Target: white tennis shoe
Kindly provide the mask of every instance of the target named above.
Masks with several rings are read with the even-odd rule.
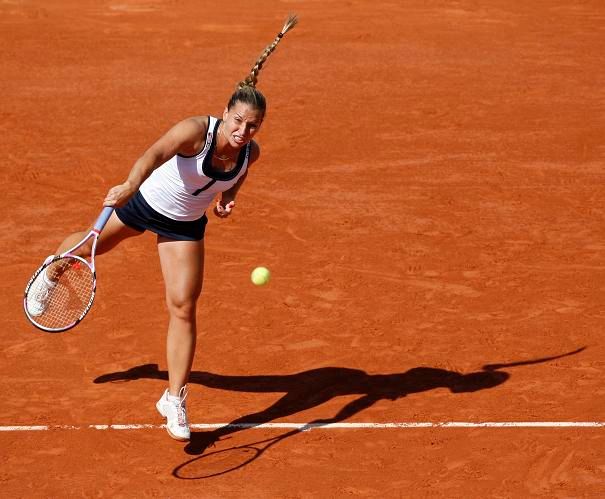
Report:
[[[29,290],[27,298],[27,309],[30,315],[34,317],[38,317],[44,313],[48,307],[52,293],[57,284],[49,279],[44,270],[38,277],[32,285],[32,288]]]
[[[181,441],[190,441],[190,428],[187,416],[186,405],[186,399],[188,392],[187,387],[183,386],[180,390],[178,396],[171,396],[167,388],[160,399],[156,404],[156,408],[161,415],[166,418],[166,428],[168,433],[173,439]]]

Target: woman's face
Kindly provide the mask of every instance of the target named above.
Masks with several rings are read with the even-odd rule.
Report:
[[[258,131],[262,123],[264,114],[263,112],[247,104],[237,101],[230,110],[226,109],[223,114],[223,121],[220,132],[227,141],[231,147],[238,149],[249,143]]]

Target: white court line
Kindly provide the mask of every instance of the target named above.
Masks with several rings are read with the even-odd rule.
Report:
[[[605,427],[605,422],[547,422],[417,422],[385,423],[332,423],[328,424],[314,423],[300,423],[230,424],[226,423],[206,424],[190,424],[191,429],[198,430],[209,430],[221,428],[256,429],[297,429],[304,431],[315,429],[382,429],[405,428],[527,428],[598,428]],[[83,430],[87,429],[102,430],[129,430],[162,429],[166,425],[146,424],[105,424],[103,425],[86,425],[80,426],[66,425],[0,426],[0,432],[35,431],[66,430]]]

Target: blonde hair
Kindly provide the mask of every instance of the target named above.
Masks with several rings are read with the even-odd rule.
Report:
[[[242,102],[248,104],[264,113],[266,109],[266,101],[264,96],[256,87],[258,80],[258,75],[267,59],[273,52],[285,34],[297,24],[298,20],[296,15],[291,14],[288,17],[282,29],[275,38],[272,43],[267,46],[257,60],[248,75],[236,85],[236,90],[232,95],[226,108],[230,110],[236,102]]]

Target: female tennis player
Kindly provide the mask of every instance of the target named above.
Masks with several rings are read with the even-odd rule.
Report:
[[[283,37],[297,22],[296,16],[290,16],[273,42],[267,46],[245,79],[239,82],[220,119],[212,116],[199,116],[188,118],[176,124],[146,151],[134,164],[125,182],[110,189],[103,203],[116,208],[99,237],[97,255],[109,251],[124,239],[139,235],[148,230],[157,234],[157,247],[165,285],[169,319],[167,338],[167,362],[170,384],[155,406],[167,422],[167,431],[174,439],[186,441],[191,437],[186,410],[187,384],[192,366],[196,344],[196,305],[202,288],[204,256],[204,234],[207,221],[206,212],[216,198],[213,210],[218,217],[229,217],[233,211],[237,194],[247,176],[250,166],[259,159],[260,148],[253,138],[260,129],[266,110],[265,96],[256,88],[258,75],[264,63]],[[35,293],[38,302],[27,303],[28,311],[40,315],[45,309],[45,299],[50,293]],[[87,233],[78,232],[67,237],[57,250],[58,255],[75,244]],[[75,254],[84,257],[90,256],[91,243],[80,247]],[[44,276],[45,286],[53,288],[53,274]]]

